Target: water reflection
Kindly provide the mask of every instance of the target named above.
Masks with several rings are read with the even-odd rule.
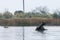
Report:
[[[60,27],[49,27],[47,26],[44,28],[49,29],[43,32],[41,32],[35,31],[35,28],[37,27],[25,27],[24,30],[24,34],[25,38],[23,39],[28,40],[60,40]],[[23,33],[22,30],[23,32],[22,27],[12,27],[6,28],[0,27],[0,40],[22,40],[23,36]]]

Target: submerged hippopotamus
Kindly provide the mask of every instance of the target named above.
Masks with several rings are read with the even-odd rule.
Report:
[[[36,28],[36,31],[42,31],[46,30],[43,26],[47,23],[43,22],[39,25],[40,26]]]

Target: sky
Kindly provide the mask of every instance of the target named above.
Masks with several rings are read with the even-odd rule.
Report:
[[[60,11],[60,0],[25,0],[25,12],[28,12],[33,10],[38,7],[43,6],[41,7],[46,7],[51,11],[55,11],[53,10],[59,9]],[[17,10],[22,10],[23,8],[23,0],[0,0],[0,12],[5,12],[3,11],[7,10],[11,12],[13,12]]]

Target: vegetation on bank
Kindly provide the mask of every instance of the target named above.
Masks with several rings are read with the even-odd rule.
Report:
[[[36,18],[18,18],[20,19],[16,18],[18,19],[0,19],[0,24],[1,26],[5,25],[10,26],[38,26],[42,21],[43,23],[43,21],[47,23],[46,25],[57,25],[55,26],[60,25],[60,19],[52,19],[48,18],[48,19]]]
[[[9,25],[14,26],[25,26],[23,25],[29,26],[33,26],[38,25],[43,21],[44,21],[48,24],[46,25],[60,25],[60,11],[58,10],[55,11],[51,13],[52,12],[49,12],[48,8],[44,7],[39,7],[35,9],[30,12],[24,12],[20,10],[16,11],[13,13],[9,12],[8,10],[2,13],[0,13],[0,25],[6,25],[11,26]]]
[[[60,11],[58,10],[56,10],[52,12],[49,11],[48,8],[44,7],[37,7],[37,8],[33,10],[30,12],[24,12],[20,10],[16,11],[13,13],[12,13],[9,11],[8,10],[2,13],[0,13],[0,19],[4,19],[15,18],[60,18]]]

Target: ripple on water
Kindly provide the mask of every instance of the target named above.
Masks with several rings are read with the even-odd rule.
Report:
[[[46,29],[49,29],[43,32],[44,33],[35,31],[35,28],[37,27],[24,27],[24,36],[25,38],[23,39],[28,40],[60,40],[60,27],[54,27],[50,26],[52,27],[45,26]],[[0,27],[0,40],[22,40],[23,36],[23,28],[21,27],[12,27],[6,28]]]

